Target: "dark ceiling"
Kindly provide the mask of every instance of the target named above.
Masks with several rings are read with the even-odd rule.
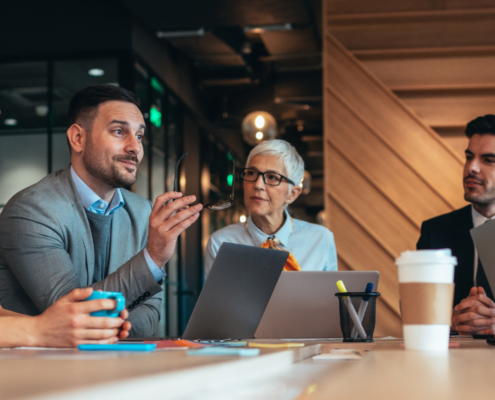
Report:
[[[305,0],[205,0],[201,1],[193,0],[172,1],[156,0],[123,0],[130,10],[147,24],[150,29],[157,30],[189,30],[204,27],[209,29],[223,27],[241,27],[257,25],[271,25],[289,23],[300,25],[310,25],[312,10],[308,10]]]
[[[310,194],[298,200],[299,207],[310,217],[323,208],[322,78],[321,57],[321,0],[189,0],[178,2],[158,0],[121,0],[158,38],[168,42],[189,57],[195,67],[196,85],[208,100],[210,120],[219,127],[239,132],[243,117],[250,112],[260,110],[269,112],[277,119],[279,126],[279,138],[287,140],[297,148],[313,178],[313,188]],[[251,148],[246,144],[246,154]]]

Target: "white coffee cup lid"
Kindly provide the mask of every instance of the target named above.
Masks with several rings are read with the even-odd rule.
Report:
[[[427,264],[440,264],[457,265],[457,258],[452,255],[451,249],[439,249],[437,250],[424,250],[408,251],[402,252],[400,256],[395,261],[397,265]]]

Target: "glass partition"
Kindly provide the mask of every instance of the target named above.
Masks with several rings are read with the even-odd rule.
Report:
[[[25,62],[0,64],[0,209],[4,206],[11,197],[19,191],[37,182],[45,176],[48,172],[48,62]]]

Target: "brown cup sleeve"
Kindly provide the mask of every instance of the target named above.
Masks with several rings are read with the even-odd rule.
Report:
[[[408,325],[437,324],[451,325],[453,302],[454,284],[413,282],[408,283],[399,283],[400,293],[402,320],[403,324]]]

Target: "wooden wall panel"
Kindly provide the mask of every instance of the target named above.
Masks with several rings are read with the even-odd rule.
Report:
[[[327,34],[325,38],[324,70],[326,90],[334,91],[356,110],[359,110],[361,118],[367,125],[381,136],[410,167],[435,189],[446,202],[454,208],[461,207],[464,203],[462,199],[462,186],[459,186],[459,177],[462,172],[462,161],[454,151],[432,130],[427,126],[387,88],[365,69],[356,58],[348,51],[331,35]],[[332,134],[339,134],[328,127],[327,136],[331,141]],[[431,171],[438,171],[433,175]],[[443,165],[439,170],[438,165]],[[333,111],[328,108],[327,112]]]
[[[332,135],[332,145],[337,149],[374,185],[418,228],[424,220],[449,211],[450,207],[426,181],[404,162],[390,145],[383,140],[361,120],[357,111],[352,111],[335,92],[328,91],[326,99],[329,111],[325,116],[325,124],[339,135]]]
[[[428,125],[434,127],[460,127],[464,129],[468,122],[479,116],[490,114],[495,114],[495,90],[479,92],[467,92],[463,93],[447,91],[430,93],[426,92],[415,93],[411,92],[407,93],[399,93],[401,100],[409,107]]]
[[[404,49],[438,47],[479,46],[495,46],[495,13],[493,9],[470,12],[412,13],[369,14],[350,16],[341,16],[327,15],[327,28],[348,50],[385,49]]]
[[[359,173],[352,164],[343,158],[332,146],[327,144],[325,148],[325,157],[329,159],[331,170],[337,173],[326,174],[326,192],[344,209],[348,211],[364,230],[378,242],[388,252],[391,257],[398,257],[403,250],[414,248],[419,234],[419,229],[399,211],[395,205],[384,197],[371,183],[368,179]]]
[[[494,6],[493,0],[403,0],[399,1],[395,0],[381,0],[377,1],[361,0],[333,0],[328,2],[327,12],[332,15],[345,14],[382,13],[424,11],[443,11],[451,9],[462,10],[490,8]]]
[[[465,157],[465,150],[467,149],[469,140],[466,136],[462,135],[463,136],[442,136],[443,140],[451,146],[461,157]]]
[[[361,60],[369,71],[393,91],[406,90],[412,90],[465,89],[495,87],[495,54],[486,55],[446,56],[438,55],[415,57],[411,54],[410,57],[369,59]]]
[[[455,115],[453,89],[466,100],[467,89],[488,91],[487,87],[495,87],[495,74],[490,67],[495,58],[489,51],[472,54],[474,60],[461,54],[445,53],[441,56],[422,54],[373,58],[373,52],[388,49],[396,51],[457,45],[495,46],[495,12],[474,10],[462,15],[457,12],[410,12],[403,15],[365,15],[366,11],[353,15],[342,15],[346,6],[338,0],[326,0],[325,5],[324,58],[325,202],[329,227],[335,235],[340,268],[352,270],[378,270],[380,274],[377,335],[401,336],[397,271],[394,260],[402,251],[414,249],[419,235],[421,221],[464,206],[461,180],[463,160],[461,149],[460,121],[468,106]],[[355,50],[370,51],[361,63],[351,52]],[[445,134],[448,141],[454,145],[455,150],[434,131],[432,126]],[[441,105],[443,91],[451,91],[444,98],[451,98],[449,105]],[[480,99],[477,91],[473,109],[480,110]],[[341,15],[330,15],[333,6],[333,13],[340,7]],[[466,76],[465,70],[473,70],[473,76]]]

